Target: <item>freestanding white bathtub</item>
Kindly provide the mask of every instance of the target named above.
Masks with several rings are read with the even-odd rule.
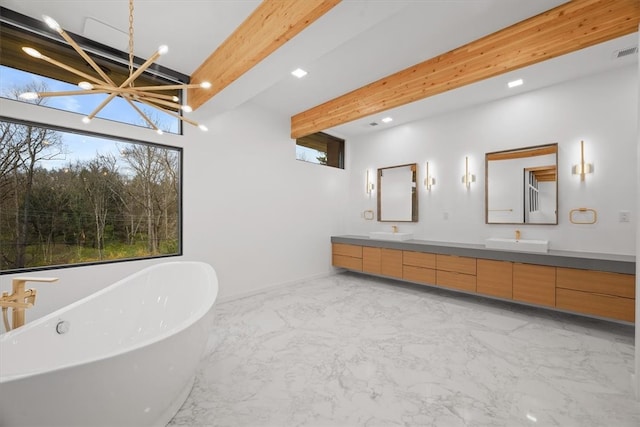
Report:
[[[13,331],[0,336],[0,426],[165,426],[184,402],[192,387],[197,366],[203,354],[212,320],[212,310],[218,291],[218,282],[214,269],[207,264],[196,262],[169,262],[151,266],[83,299]]]

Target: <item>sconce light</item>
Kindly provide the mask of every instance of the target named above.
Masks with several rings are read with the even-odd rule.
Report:
[[[426,179],[425,177],[424,182],[425,187],[429,192],[434,184],[435,186],[435,178],[433,178],[430,174],[429,166],[429,162],[426,162]]]
[[[476,181],[476,179],[475,175],[470,173],[469,170],[468,157],[469,156],[465,157],[465,173],[462,178],[462,183],[468,188],[470,188],[470,184]]]
[[[584,156],[584,141],[581,141],[581,154],[580,163],[573,166],[572,169],[572,173],[575,175],[580,175],[580,180],[583,181],[585,180],[585,175],[593,172],[593,163],[585,163]]]
[[[366,192],[369,196],[373,193],[375,186],[370,176],[370,172],[367,168],[366,175]]]

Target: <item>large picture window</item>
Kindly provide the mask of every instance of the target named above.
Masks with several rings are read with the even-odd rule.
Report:
[[[181,149],[75,131],[0,117],[0,269],[2,273],[59,266],[176,255],[181,255]]]

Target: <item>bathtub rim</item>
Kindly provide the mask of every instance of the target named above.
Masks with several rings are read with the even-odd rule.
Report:
[[[106,287],[58,309],[45,316],[28,323],[22,327],[0,335],[0,346],[11,340],[13,336],[25,333],[28,329],[35,328],[58,317],[62,319],[62,313],[81,305],[87,301],[96,298],[127,281],[131,280],[143,275],[148,271],[163,266],[179,264],[189,264],[204,267],[206,274],[214,285],[206,288],[207,292],[203,297],[209,298],[206,304],[201,305],[191,316],[181,323],[154,336],[140,341],[134,346],[127,346],[95,357],[89,358],[73,363],[62,364],[52,369],[40,369],[22,373],[3,375],[0,371],[0,385],[50,372],[54,372],[111,358],[157,343],[190,327],[209,314],[215,305],[219,291],[219,285],[216,272],[209,263],[198,261],[170,261],[172,262],[153,264],[123,278]]]

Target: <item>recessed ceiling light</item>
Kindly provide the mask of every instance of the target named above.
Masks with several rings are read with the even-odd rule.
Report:
[[[304,70],[300,68],[298,68],[290,73],[297,78],[301,78],[308,74],[307,71]]]
[[[394,120],[390,117],[386,117],[380,120],[384,123],[388,123]]]
[[[523,80],[522,79],[518,79],[513,81],[508,82],[508,86],[509,88],[513,88],[519,86],[523,84]]]

